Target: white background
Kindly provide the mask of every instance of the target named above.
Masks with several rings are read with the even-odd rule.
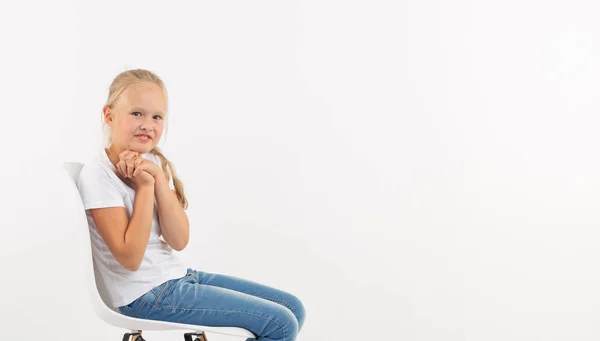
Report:
[[[112,77],[129,68],[147,68],[163,78],[170,94],[170,123],[163,150],[176,166],[190,201],[191,242],[179,256],[191,267],[255,280],[296,294],[306,304],[307,320],[297,340],[597,340],[600,336],[599,212],[600,200],[599,124],[600,58],[598,7],[594,1],[316,1],[221,1],[217,2],[113,1],[82,2],[56,1],[1,1],[0,10],[1,248],[0,339],[119,340],[125,331],[105,324],[92,313],[86,292],[76,231],[83,227],[62,161],[85,161],[101,146],[100,115]],[[147,332],[147,340],[182,340],[179,333]],[[208,334],[211,341],[241,339]]]

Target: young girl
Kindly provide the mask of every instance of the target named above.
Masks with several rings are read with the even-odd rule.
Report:
[[[173,249],[180,251],[187,246],[189,238],[189,225],[186,213],[187,203],[182,184],[171,164],[157,147],[168,115],[167,104],[167,92],[162,80],[150,71],[138,69],[119,73],[110,86],[108,99],[103,109],[106,137],[106,148],[101,148],[91,162],[85,164],[81,172],[78,185],[89,224],[93,253],[100,279],[107,289],[109,303],[125,315],[138,318],[210,326],[229,326],[245,328],[255,334],[258,340],[272,340],[293,341],[302,327],[305,317],[305,310],[301,301],[292,294],[240,278],[186,268],[173,253]]]

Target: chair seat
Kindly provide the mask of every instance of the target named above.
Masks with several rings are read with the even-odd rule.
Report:
[[[247,338],[255,338],[256,336],[251,332],[243,328],[235,327],[219,327],[195,325],[161,321],[133,318],[116,312],[111,310],[107,306],[105,311],[101,312],[99,314],[104,321],[113,326],[133,330],[157,331],[161,330],[165,331],[170,330],[188,330],[198,332],[210,332],[227,335],[244,337]]]

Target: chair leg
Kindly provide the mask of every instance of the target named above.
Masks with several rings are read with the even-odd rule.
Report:
[[[191,332],[189,333],[185,333],[184,336],[184,341],[208,341],[206,336],[204,332],[202,332],[199,334],[195,332]],[[196,336],[196,338],[193,337]]]
[[[122,341],[130,341],[130,337],[133,337],[132,340],[139,341],[145,341],[141,335],[141,332],[135,332],[131,333],[125,333],[123,337]]]

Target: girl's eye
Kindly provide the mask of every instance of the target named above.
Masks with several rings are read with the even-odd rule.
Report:
[[[162,119],[162,116],[160,115],[155,115],[154,118],[160,120]],[[143,115],[139,112],[132,112],[131,114],[135,116],[138,116],[135,114],[138,114]]]

